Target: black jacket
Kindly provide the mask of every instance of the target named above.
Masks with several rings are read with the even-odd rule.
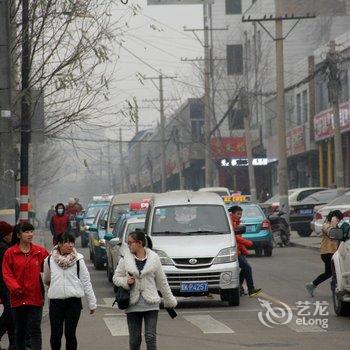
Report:
[[[2,265],[4,255],[6,251],[10,246],[9,244],[2,239],[0,241],[0,294],[1,294],[7,290],[6,286],[3,280]]]

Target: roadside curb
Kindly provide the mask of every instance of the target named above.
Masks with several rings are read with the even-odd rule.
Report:
[[[297,247],[301,248],[306,249],[317,251],[319,251],[319,249],[321,248],[317,247],[306,245],[299,243],[294,242],[290,242],[291,246],[293,247]]]

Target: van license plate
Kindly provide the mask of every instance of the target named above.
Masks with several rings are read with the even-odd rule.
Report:
[[[207,292],[208,290],[208,283],[206,282],[181,282],[180,289],[181,292],[186,293],[196,293]]]

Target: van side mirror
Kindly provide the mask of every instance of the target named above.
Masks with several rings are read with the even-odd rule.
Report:
[[[329,237],[334,240],[342,241],[344,238],[344,233],[342,229],[340,228],[335,228],[331,229],[329,233]]]

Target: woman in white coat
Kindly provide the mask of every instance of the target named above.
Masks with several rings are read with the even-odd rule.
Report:
[[[49,286],[48,293],[48,297],[50,301],[49,310],[49,314],[51,330],[50,342],[52,350],[61,350],[61,341],[64,329],[67,350],[77,350],[76,330],[82,309],[82,303],[81,298],[85,295],[92,315],[97,307],[96,298],[91,283],[89,273],[84,261],[83,255],[78,253],[75,248],[75,237],[69,233],[65,233],[58,238],[58,245],[54,247],[50,255],[45,259],[44,266],[44,281]]]
[[[129,252],[121,259],[115,272],[113,277],[113,281],[116,286],[121,287],[130,291],[130,304],[126,312],[129,331],[129,340],[130,350],[139,350],[141,345],[141,333],[143,319],[145,322],[145,339],[147,346],[147,350],[156,350],[156,331],[160,299],[158,291],[160,291],[164,300],[164,304],[165,308],[173,308],[178,304],[172,293],[163,270],[159,256],[154,252],[146,247],[146,237],[144,233],[140,231],[136,231],[129,234],[128,239]]]

